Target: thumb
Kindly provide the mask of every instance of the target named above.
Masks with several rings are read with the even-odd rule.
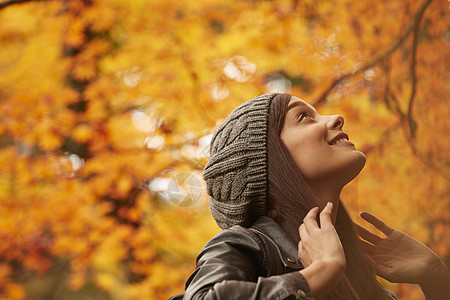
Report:
[[[384,279],[388,279],[386,277],[388,273],[388,267],[378,263],[377,264],[376,260],[369,254],[366,255],[367,258],[369,263],[375,271],[377,275],[384,278]]]
[[[380,264],[377,264],[375,267],[376,274],[381,277],[389,281],[391,281],[389,274],[390,269],[389,266],[385,266]]]

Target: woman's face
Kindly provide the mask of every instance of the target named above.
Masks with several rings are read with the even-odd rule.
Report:
[[[312,189],[321,189],[330,186],[340,189],[357,175],[364,166],[366,159],[365,155],[361,152],[357,150],[354,144],[350,142],[346,133],[342,131],[344,121],[343,117],[338,115],[330,116],[323,116],[317,113],[314,107],[299,98],[292,96],[288,106],[288,110],[284,122],[281,138],[300,171]]]

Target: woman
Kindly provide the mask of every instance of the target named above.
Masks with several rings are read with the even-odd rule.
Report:
[[[197,259],[197,267],[186,283],[185,299],[396,299],[378,284],[375,273],[393,282],[419,283],[427,299],[443,299],[450,294],[450,275],[442,261],[427,247],[403,233],[391,228],[372,215],[363,212],[362,217],[386,234],[386,238],[379,237],[360,227],[356,229],[340,200],[340,192],[364,167],[366,156],[356,149],[342,130],[344,119],[340,116],[320,116],[309,103],[290,95],[277,93],[259,96],[237,107],[220,126],[211,141],[211,158],[203,172],[210,198],[211,213],[219,226],[224,229],[205,245]],[[358,238],[357,231],[364,241]]]

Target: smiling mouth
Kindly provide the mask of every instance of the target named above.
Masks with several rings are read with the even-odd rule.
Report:
[[[338,145],[345,142],[349,142],[347,138],[341,138],[337,140],[332,143],[332,145]]]
[[[347,133],[341,132],[332,139],[329,143],[330,145],[334,145],[339,146],[339,145],[344,146],[350,146],[355,147],[355,145],[351,142],[349,141]]]
[[[354,148],[356,147],[355,145],[346,138],[341,138],[337,140],[330,145],[337,146],[342,146],[340,147],[350,146]]]

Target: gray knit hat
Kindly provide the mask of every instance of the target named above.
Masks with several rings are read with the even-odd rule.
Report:
[[[271,101],[278,93],[272,93],[259,96],[238,106],[224,121],[218,128],[211,141],[210,148],[211,157],[203,172],[203,177],[206,182],[207,192],[210,197],[210,210],[217,224],[224,229],[236,225],[251,226],[258,216],[266,215],[268,161],[267,160],[267,137],[268,113]]]

